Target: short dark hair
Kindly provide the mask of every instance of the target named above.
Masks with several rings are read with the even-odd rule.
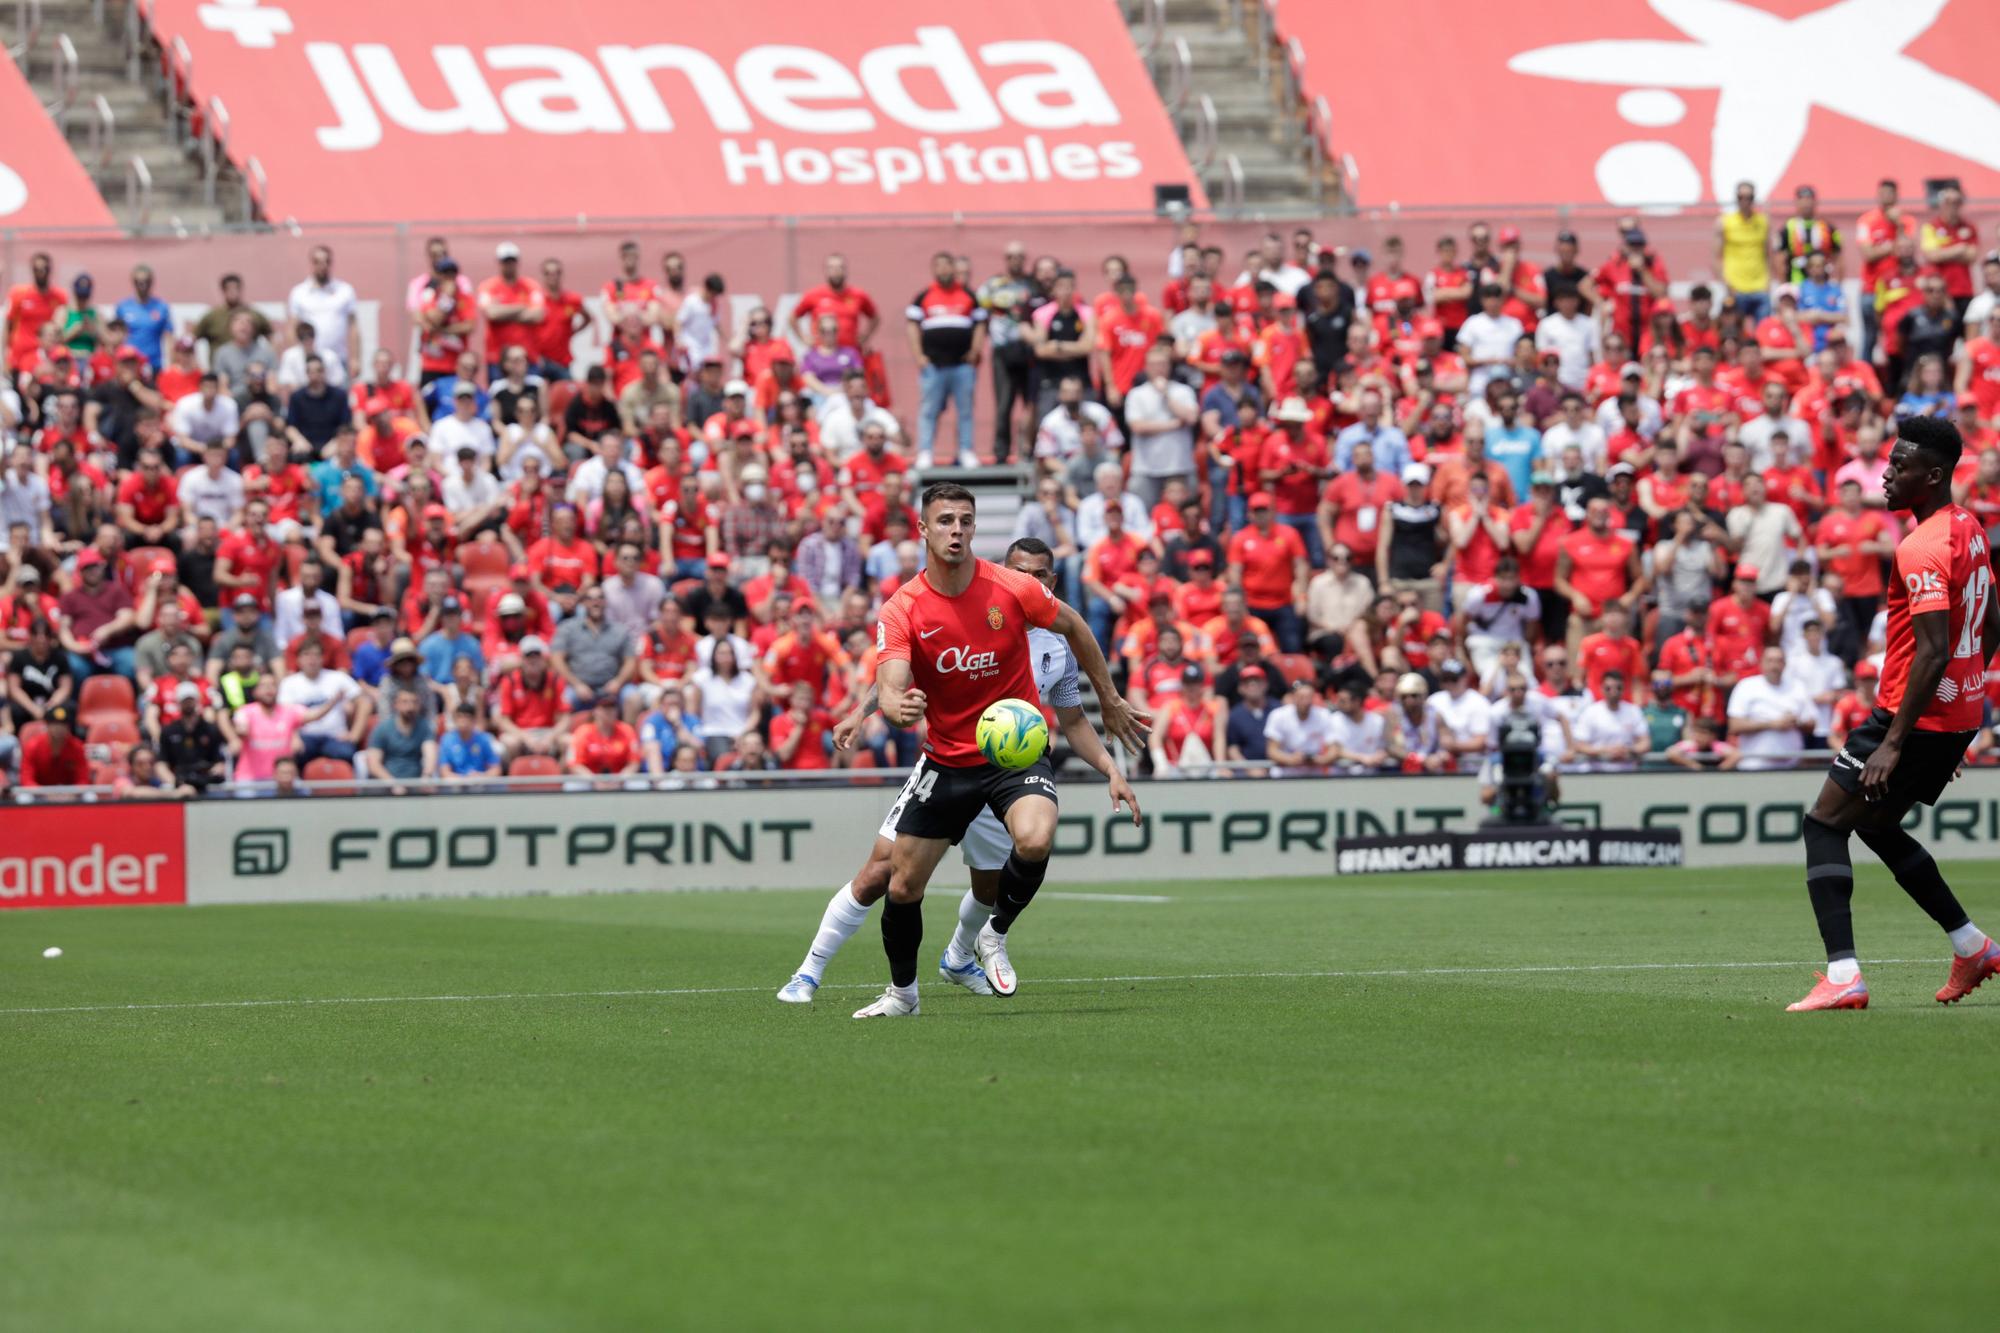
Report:
[[[1935,465],[1940,466],[1948,478],[1955,469],[1963,453],[1963,439],[1955,424],[1946,419],[1931,417],[1911,417],[1898,424],[1897,437],[1928,456]]]
[[[934,504],[944,502],[960,502],[976,506],[976,500],[971,491],[959,484],[950,482],[942,482],[929,485],[923,492],[920,502],[920,510],[926,517]]]
[[[1054,552],[1046,542],[1038,537],[1025,536],[1014,540],[1007,549],[1003,558],[1010,557],[1017,552],[1037,557],[1047,557],[1053,560]]]

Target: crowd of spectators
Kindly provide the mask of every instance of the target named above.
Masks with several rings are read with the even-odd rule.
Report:
[[[248,293],[232,274],[202,318],[181,328],[143,265],[115,306],[43,254],[7,296],[0,551],[0,770],[24,787],[100,783],[194,795],[218,784],[364,776],[399,784],[525,773],[690,782],[706,771],[908,764],[919,738],[868,718],[852,751],[831,740],[872,679],[874,609],[923,564],[914,505],[924,471],[946,454],[1021,461],[1033,475],[1014,530],[1057,551],[1064,587],[1157,721],[1148,765],[1164,774],[1228,761],[1345,770],[1478,771],[1509,708],[1536,712],[1551,763],[1770,766],[1840,740],[1871,704],[1886,563],[1901,530],[1878,487],[1899,416],[1949,416],[1967,439],[1959,499],[1990,527],[2000,519],[2000,253],[1985,251],[1955,189],[1912,209],[1885,180],[1875,207],[1846,229],[1820,217],[1809,189],[1774,219],[1746,186],[1716,226],[1715,275],[1669,273],[1635,220],[1590,268],[1566,231],[1540,257],[1511,225],[1436,236],[1427,267],[1391,235],[1372,253],[1319,245],[1306,227],[1233,257],[1188,227],[1155,294],[1118,255],[1078,268],[1012,244],[982,281],[975,258],[937,254],[906,307],[885,312],[830,254],[821,283],[784,309],[753,308],[736,328],[725,278],[621,246],[588,302],[552,259],[528,276],[519,246],[501,244],[476,282],[440,238],[403,299],[416,331],[407,359],[384,347],[361,365],[357,296],[322,245],[291,292]],[[880,352],[898,323],[920,372],[893,394]],[[576,364],[576,335],[597,323],[604,355]],[[974,441],[975,403],[991,394],[991,437]]]

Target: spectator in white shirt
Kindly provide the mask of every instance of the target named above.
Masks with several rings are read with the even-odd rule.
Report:
[[[309,362],[316,357],[321,363],[326,384],[342,388],[346,382],[346,373],[338,359],[321,352],[318,331],[310,322],[299,322],[294,329],[294,342],[280,354],[276,375],[275,387],[289,394],[305,386],[309,378]]]
[[[1076,512],[1076,540],[1080,549],[1088,551],[1107,533],[1104,514],[1107,507],[1115,504],[1122,510],[1125,530],[1148,541],[1152,539],[1153,531],[1149,511],[1136,495],[1124,490],[1122,469],[1116,462],[1100,464],[1094,474],[1097,489],[1081,499]]]
[[[499,519],[504,510],[504,492],[495,477],[481,465],[475,449],[469,445],[461,445],[456,452],[457,469],[445,478],[442,491],[443,502],[452,517],[454,527],[462,540]]]
[[[1775,454],[1781,445],[1794,447],[1811,438],[1810,429],[1804,421],[1790,415],[1788,393],[1784,382],[1774,377],[1764,383],[1761,399],[1763,413],[1739,426],[1737,438],[1749,454],[1749,470],[1760,474],[1773,468],[1789,465],[1777,461]]]
[[[820,442],[836,462],[843,461],[861,447],[861,429],[870,422],[881,426],[887,439],[893,443],[901,439],[899,424],[892,414],[868,397],[866,374],[857,370],[844,374],[841,383],[841,392],[822,398],[816,412],[820,425]]]
[[[1798,652],[1786,654],[1784,684],[1802,689],[1815,708],[1816,724],[1813,730],[1813,748],[1822,748],[1832,728],[1833,708],[1847,685],[1847,671],[1840,659],[1827,650],[1825,624],[1813,617],[1803,622],[1801,634],[1802,643]]]
[[[1386,724],[1382,714],[1365,710],[1361,687],[1349,681],[1339,689],[1329,721],[1332,738],[1329,757],[1319,762],[1334,763],[1351,772],[1365,772],[1385,766],[1389,759],[1386,736]]]
[[[353,287],[345,281],[331,276],[332,256],[330,248],[323,245],[313,247],[310,256],[310,276],[292,289],[286,305],[290,323],[310,325],[318,335],[318,352],[327,362],[329,382],[345,384],[348,369],[359,365],[360,337],[356,315],[359,302]],[[284,383],[284,371],[281,365],[280,382]]]
[[[1497,373],[1503,372],[1513,362],[1515,345],[1524,334],[1524,328],[1516,317],[1503,313],[1504,291],[1497,283],[1486,283],[1479,289],[1480,309],[1466,320],[1458,334],[1457,347],[1472,372],[1467,391],[1474,400],[1483,398],[1487,382]]]
[[[202,463],[182,474],[177,489],[179,502],[191,528],[195,521],[203,517],[212,518],[221,529],[232,528],[245,500],[245,487],[240,474],[228,467],[228,446],[219,440],[205,445],[202,451]]]
[[[1335,739],[1334,715],[1319,703],[1311,677],[1305,677],[1291,684],[1286,704],[1273,710],[1265,719],[1264,733],[1267,741],[1267,757],[1272,763],[1285,766],[1329,765],[1341,754]],[[1381,724],[1376,719],[1376,741],[1381,741]]]
[[[1168,343],[1157,342],[1147,350],[1143,377],[1126,393],[1125,420],[1132,437],[1132,488],[1149,510],[1157,503],[1167,482],[1176,477],[1192,484],[1194,461],[1194,427],[1201,413],[1192,388],[1170,378],[1174,351]]]
[[[497,452],[497,440],[489,423],[478,415],[478,387],[474,384],[461,379],[453,389],[453,414],[433,422],[429,442],[433,452],[441,458],[455,457],[459,449],[470,447],[481,460],[491,459]]]
[[[1409,671],[1397,680],[1395,704],[1388,710],[1385,722],[1386,741],[1389,757],[1400,762],[1406,772],[1440,773],[1452,770],[1456,764],[1453,753],[1447,746],[1449,735],[1436,708],[1430,701],[1429,684],[1421,674]]]
[[[1578,447],[1584,468],[1591,473],[1602,474],[1606,469],[1608,441],[1603,428],[1589,417],[1587,402],[1579,392],[1564,392],[1560,401],[1561,415],[1542,433],[1542,457],[1561,458],[1567,448]]]
[[[1555,312],[1541,317],[1535,333],[1536,346],[1541,352],[1554,351],[1559,357],[1557,380],[1566,390],[1581,391],[1586,383],[1589,370],[1601,357],[1597,324],[1592,317],[1581,312],[1581,292],[1571,283],[1562,283],[1554,292]]]
[[[320,607],[325,632],[338,634],[343,623],[338,598],[324,586],[325,568],[317,559],[308,558],[301,563],[296,585],[278,591],[274,601],[273,634],[278,648],[282,650],[306,630],[303,607],[309,602]]]
[[[299,729],[302,748],[299,758],[302,763],[323,757],[352,761],[361,738],[366,736],[367,697],[359,684],[345,671],[324,667],[324,647],[316,640],[307,640],[298,651],[298,671],[285,677],[278,686],[277,703],[297,707],[307,719]]]
[[[1622,769],[1634,767],[1650,748],[1650,731],[1643,710],[1626,698],[1626,682],[1623,672],[1607,671],[1600,682],[1603,697],[1585,706],[1577,718],[1573,739],[1575,751],[1598,769]]]
[[[626,456],[625,442],[615,434],[608,434],[598,442],[596,453],[577,466],[569,480],[566,495],[567,503],[581,507],[601,497],[606,477],[615,469],[625,474],[634,497],[646,494],[644,473]]]
[[[239,426],[239,408],[235,400],[222,392],[218,377],[212,371],[201,375],[197,392],[180,398],[171,409],[168,424],[177,444],[188,452],[198,452],[211,442],[233,447]]]
[[[1818,724],[1818,710],[1802,686],[1786,680],[1786,657],[1782,649],[1770,646],[1763,651],[1760,675],[1744,677],[1732,689],[1726,708],[1730,737],[1744,757],[1740,767],[1746,770],[1789,766],[1790,759],[1805,750],[1805,738]]]
[[[1081,428],[1085,421],[1095,424],[1107,448],[1116,450],[1125,443],[1111,412],[1102,405],[1085,398],[1083,380],[1070,375],[1059,383],[1057,404],[1040,422],[1035,445],[1035,456],[1039,459],[1069,460],[1082,449]]]
[[[1439,676],[1443,687],[1430,695],[1429,702],[1445,729],[1442,743],[1446,751],[1457,756],[1461,771],[1474,771],[1488,748],[1493,708],[1489,700],[1471,687],[1470,677],[1464,664],[1452,658],[1439,665]]]
[[[9,449],[9,464],[4,474],[0,474],[0,535],[18,525],[26,527],[29,546],[45,546],[54,544],[52,521],[53,500],[47,481],[34,467],[34,449],[29,444],[18,442]]]
[[[704,278],[700,288],[683,299],[674,317],[675,346],[682,357],[684,368],[691,372],[699,368],[705,360],[722,355],[726,332],[722,312],[725,300],[724,278],[719,273],[710,273]]]
[[[1795,560],[1788,570],[1785,588],[1777,593],[1771,604],[1771,624],[1778,632],[1778,644],[1791,660],[1804,649],[1804,624],[1816,618],[1823,626],[1836,624],[1839,611],[1838,601],[1828,588],[1814,586],[1812,566],[1804,560]]]

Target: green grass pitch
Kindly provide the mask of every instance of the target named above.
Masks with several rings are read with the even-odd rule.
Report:
[[[1797,871],[1571,873],[1119,887],[1165,903],[1062,896],[1061,871],[1013,937],[1023,988],[1014,1000],[976,999],[925,974],[921,1018],[853,1023],[885,971],[872,922],[837,962],[812,1009],[774,1002],[818,918],[825,892],[696,894],[359,905],[6,913],[0,933],[0,1330],[1076,1329],[1957,1327],[1980,1305],[2000,1235],[2000,990],[1941,1009],[1946,942],[1871,862],[1855,903],[1863,951],[1868,967],[1876,1007],[1864,1014],[1785,1015],[1811,982],[1817,941]],[[2000,924],[1993,865],[1949,867],[1975,917]],[[958,890],[944,873],[927,910],[926,964],[943,948]]]

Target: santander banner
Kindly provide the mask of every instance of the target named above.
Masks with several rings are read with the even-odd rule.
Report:
[[[183,807],[173,803],[146,804],[39,806],[0,813],[0,908],[16,908],[177,904],[186,902]]]
[[[1467,0],[1413,0],[1397,5],[1331,4],[1324,0],[1276,0],[1277,28],[1305,51],[1305,88],[1330,104],[1332,148],[1353,155],[1361,205],[1604,203],[1625,207],[1689,207],[1733,199],[1737,181],[1751,180],[1765,198],[1812,183],[1822,199],[1868,199],[1880,177],[1896,176],[1911,199],[1927,177],[1958,176],[1975,199],[2000,193],[2000,31],[1991,0],[1549,0],[1495,11]]]
[[[186,39],[198,98],[222,97],[238,162],[256,157],[268,177],[270,214],[311,222],[993,213],[1151,210],[1153,182],[1194,182],[1178,140],[1113,0],[1017,0],[1003,6],[939,6],[926,0],[811,6],[791,0],[738,0],[711,7],[632,0],[494,0],[476,7],[391,0],[156,0],[151,19],[163,42]]]
[[[114,221],[98,191],[52,119],[43,111],[38,98],[11,60],[0,58],[0,122],[8,127],[0,142],[0,228],[93,228],[114,226]]]

